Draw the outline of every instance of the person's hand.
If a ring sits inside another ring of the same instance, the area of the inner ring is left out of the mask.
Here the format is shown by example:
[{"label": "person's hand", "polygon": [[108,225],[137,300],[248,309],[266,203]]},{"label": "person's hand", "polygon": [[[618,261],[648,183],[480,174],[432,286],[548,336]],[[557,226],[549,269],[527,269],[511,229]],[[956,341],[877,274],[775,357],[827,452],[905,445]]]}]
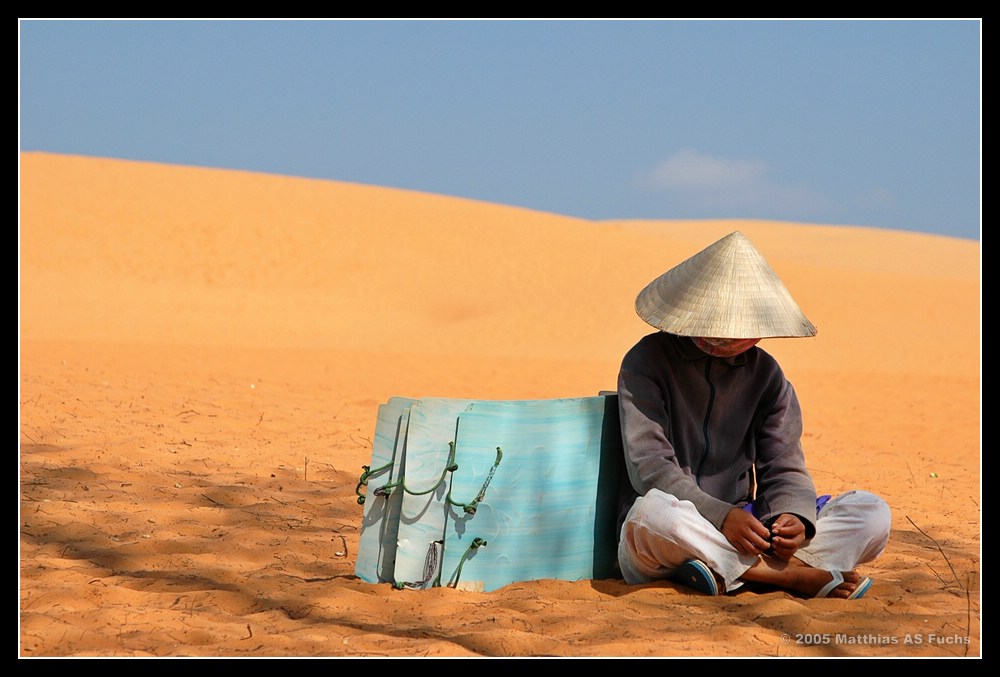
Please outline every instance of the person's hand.
[{"label": "person's hand", "polygon": [[760,555],[767,551],[771,545],[768,541],[771,532],[755,517],[744,509],[738,508],[732,508],[729,512],[723,522],[721,531],[733,547],[741,554]]},{"label": "person's hand", "polygon": [[771,532],[771,542],[772,554],[777,558],[785,561],[789,560],[802,545],[805,539],[806,528],[802,521],[794,514],[783,513],[772,523]]}]

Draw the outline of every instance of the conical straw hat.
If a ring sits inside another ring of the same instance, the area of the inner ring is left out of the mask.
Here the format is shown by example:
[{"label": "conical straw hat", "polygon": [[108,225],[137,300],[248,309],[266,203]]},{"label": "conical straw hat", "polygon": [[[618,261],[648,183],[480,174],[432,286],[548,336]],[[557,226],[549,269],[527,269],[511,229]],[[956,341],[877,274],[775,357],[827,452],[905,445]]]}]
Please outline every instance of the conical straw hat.
[{"label": "conical straw hat", "polygon": [[816,335],[817,329],[804,315],[776,274],[760,253],[743,234],[737,231],[732,233],[658,277],[642,290],[636,300],[636,311],[643,320],[662,331],[683,336],[725,338],[806,337]]}]

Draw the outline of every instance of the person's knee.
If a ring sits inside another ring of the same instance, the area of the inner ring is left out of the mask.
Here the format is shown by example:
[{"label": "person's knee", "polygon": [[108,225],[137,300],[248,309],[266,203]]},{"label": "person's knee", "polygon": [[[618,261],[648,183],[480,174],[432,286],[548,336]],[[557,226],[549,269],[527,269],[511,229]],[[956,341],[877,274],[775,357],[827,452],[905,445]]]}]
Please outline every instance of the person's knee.
[{"label": "person's knee", "polygon": [[863,490],[852,490],[842,494],[826,505],[834,509],[841,507],[852,506],[853,508],[863,510],[875,517],[887,519],[891,517],[890,509],[886,501],[879,496],[871,492]]},{"label": "person's knee", "polygon": [[850,503],[862,509],[867,518],[868,523],[878,531],[888,533],[891,527],[891,510],[887,502],[876,494],[862,490],[851,491]]},{"label": "person's knee", "polygon": [[880,497],[873,494],[869,494],[868,503],[871,516],[872,527],[874,532],[873,536],[879,540],[879,550],[884,549],[888,542],[892,521],[891,514],[891,510],[887,502]]},{"label": "person's knee", "polygon": [[680,527],[682,517],[678,509],[679,499],[673,496],[657,490],[653,490],[636,500],[626,519],[625,528],[630,531],[637,529],[652,531],[662,538],[673,540],[669,537]]},{"label": "person's knee", "polygon": [[849,491],[843,498],[843,505],[854,514],[858,531],[867,534],[868,544],[863,557],[863,561],[869,561],[879,555],[887,547],[891,529],[891,509],[887,502],[879,496],[871,492],[862,490]]},{"label": "person's knee", "polygon": [[675,497],[658,490],[653,490],[636,500],[628,514],[623,525],[620,540],[620,546],[629,550],[636,558],[647,566],[667,566],[685,552],[690,535],[685,532],[685,510],[678,506],[681,502]]}]

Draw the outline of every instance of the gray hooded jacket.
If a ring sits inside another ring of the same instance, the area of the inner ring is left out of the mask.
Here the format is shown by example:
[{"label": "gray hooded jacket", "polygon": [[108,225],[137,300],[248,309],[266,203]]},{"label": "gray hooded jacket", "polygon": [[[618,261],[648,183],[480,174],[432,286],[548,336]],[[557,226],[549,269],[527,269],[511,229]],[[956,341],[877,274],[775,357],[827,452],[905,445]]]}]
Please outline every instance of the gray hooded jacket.
[{"label": "gray hooded jacket", "polygon": [[754,513],[767,525],[782,512],[796,514],[805,525],[807,540],[815,534],[816,488],[806,468],[801,442],[802,417],[795,391],[774,358],[757,346],[732,358],[713,357],[699,350],[690,338],[659,332],[644,337],[624,357],[619,375],[618,392],[626,466],[631,487],[624,481],[620,497],[619,528],[636,497],[654,488],[695,504],[698,512],[720,529],[730,509],[754,502]]}]

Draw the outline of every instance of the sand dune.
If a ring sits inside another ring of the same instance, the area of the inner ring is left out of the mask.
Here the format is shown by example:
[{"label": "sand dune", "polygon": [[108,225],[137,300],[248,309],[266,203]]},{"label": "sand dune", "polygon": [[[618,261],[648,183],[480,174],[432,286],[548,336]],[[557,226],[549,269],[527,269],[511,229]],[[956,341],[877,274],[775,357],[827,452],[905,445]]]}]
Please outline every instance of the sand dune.
[{"label": "sand dune", "polygon": [[[20,156],[20,656],[144,656],[980,656],[981,244],[967,240],[856,227],[750,221],[590,221],[467,200],[365,185],[29,152]],[[741,230],[763,252],[820,332],[814,339],[770,340],[760,344],[780,359],[800,394],[806,414],[806,454],[819,486],[831,493],[862,486],[882,494],[894,509],[893,540],[884,556],[864,569],[877,583],[871,594],[854,603],[800,599],[774,591],[703,599],[668,583],[631,588],[620,581],[531,581],[485,595],[444,589],[412,593],[364,583],[353,576],[360,515],[353,491],[362,465],[369,461],[377,405],[392,395],[518,399],[586,396],[613,387],[623,352],[650,329],[633,312],[634,295],[653,277],[733,230]],[[815,647],[794,640],[805,633],[845,636]]]}]

